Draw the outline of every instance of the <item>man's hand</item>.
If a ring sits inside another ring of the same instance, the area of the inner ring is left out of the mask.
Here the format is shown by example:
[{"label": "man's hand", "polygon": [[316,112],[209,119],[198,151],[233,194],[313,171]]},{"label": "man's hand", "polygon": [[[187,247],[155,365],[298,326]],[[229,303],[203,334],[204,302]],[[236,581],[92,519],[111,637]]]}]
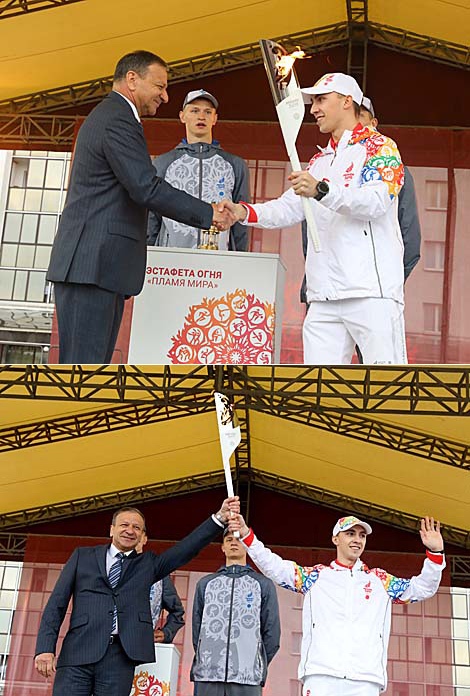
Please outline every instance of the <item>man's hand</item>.
[{"label": "man's hand", "polygon": [[443,550],[444,546],[443,538],[440,532],[440,521],[434,521],[434,517],[426,517],[421,520],[420,534],[423,544],[432,552],[438,552]]},{"label": "man's hand", "polygon": [[154,642],[157,643],[164,643],[165,641],[165,636],[163,631],[161,628],[157,628],[154,632]]},{"label": "man's hand", "polygon": [[245,221],[248,214],[246,208],[241,204],[237,203],[227,200],[222,200],[217,206],[218,211],[222,213],[224,211],[228,212],[231,216],[233,221],[231,224],[240,221]]},{"label": "man's hand", "polygon": [[228,527],[231,532],[239,531],[240,537],[241,539],[245,537],[249,532],[249,527],[247,526],[245,521],[241,514],[237,514],[230,518],[229,522]]},{"label": "man's hand", "polygon": [[236,219],[229,207],[225,207],[224,202],[219,203],[221,204],[212,204],[213,210],[213,217],[212,224],[216,226],[219,231],[228,230],[236,221]]},{"label": "man's hand", "polygon": [[36,669],[40,675],[46,678],[51,677],[56,670],[56,659],[54,653],[43,653],[36,655],[34,661]]},{"label": "man's hand", "polygon": [[238,495],[233,497],[227,498],[224,500],[222,505],[216,516],[223,524],[227,524],[228,521],[231,517],[231,515],[237,515],[240,510],[240,504]]},{"label": "man's hand", "polygon": [[299,172],[292,172],[288,178],[292,185],[294,192],[298,195],[313,198],[317,193],[317,188],[318,180],[312,177],[310,173],[306,171],[301,171]]}]

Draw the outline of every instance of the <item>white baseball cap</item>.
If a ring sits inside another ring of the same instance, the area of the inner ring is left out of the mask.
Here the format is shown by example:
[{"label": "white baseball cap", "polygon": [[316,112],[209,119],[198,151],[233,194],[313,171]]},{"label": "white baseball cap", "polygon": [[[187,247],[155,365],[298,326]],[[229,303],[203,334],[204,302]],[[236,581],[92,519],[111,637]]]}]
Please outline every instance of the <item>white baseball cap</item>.
[{"label": "white baseball cap", "polygon": [[352,76],[342,73],[328,73],[319,79],[313,87],[305,88],[301,88],[301,91],[304,96],[304,103],[311,103],[311,95],[325,94],[333,92],[352,97],[353,101],[360,106],[363,99],[363,94],[357,82]]},{"label": "white baseball cap", "polygon": [[212,103],[216,110],[218,107],[218,102],[216,98],[210,93],[203,89],[194,90],[189,92],[186,96],[183,103],[183,109],[190,103],[197,99],[205,99]]},{"label": "white baseball cap", "polygon": [[366,96],[363,96],[362,102],[361,106],[363,107],[368,111],[369,111],[373,118],[375,118],[375,112],[371,99]]},{"label": "white baseball cap", "polygon": [[357,525],[363,527],[367,535],[372,533],[372,527],[367,523],[362,521],[354,516],[347,516],[339,519],[336,523],[333,529],[333,536],[335,536],[341,532],[344,532]]}]

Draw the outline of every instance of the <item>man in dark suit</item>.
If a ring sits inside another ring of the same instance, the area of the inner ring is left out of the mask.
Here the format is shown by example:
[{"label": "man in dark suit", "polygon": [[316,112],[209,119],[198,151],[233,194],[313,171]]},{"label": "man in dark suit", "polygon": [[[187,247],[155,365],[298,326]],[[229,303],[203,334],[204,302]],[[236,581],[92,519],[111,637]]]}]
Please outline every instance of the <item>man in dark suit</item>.
[{"label": "man in dark suit", "polygon": [[[131,689],[135,665],[154,661],[155,657],[149,595],[151,585],[188,561],[219,534],[230,514],[239,511],[239,497],[225,499],[218,513],[204,522],[185,538],[158,556],[151,551],[138,555],[135,550],[145,532],[145,520],[141,512],[134,508],[123,508],[114,514],[110,530],[111,544],[76,549],[62,570],[43,613],[37,638],[35,664],[38,673],[47,678],[56,672],[53,696],[128,696]],[[70,624],[57,661],[54,654],[59,633],[71,597],[73,602]]]},{"label": "man in dark suit", "polygon": [[112,357],[126,297],[138,294],[143,287],[146,259],[146,238],[148,209],[194,227],[208,229],[213,222],[222,230],[231,225],[229,217],[216,212],[213,206],[174,188],[157,176],[149,155],[140,120],[142,116],[154,116],[160,104],[168,102],[167,85],[167,64],[158,55],[145,51],[137,51],[120,58],[113,79],[113,90],[89,115],[81,127],[76,142],[67,198],[52,250],[47,279],[54,282],[59,335],[59,363],[109,363]]}]

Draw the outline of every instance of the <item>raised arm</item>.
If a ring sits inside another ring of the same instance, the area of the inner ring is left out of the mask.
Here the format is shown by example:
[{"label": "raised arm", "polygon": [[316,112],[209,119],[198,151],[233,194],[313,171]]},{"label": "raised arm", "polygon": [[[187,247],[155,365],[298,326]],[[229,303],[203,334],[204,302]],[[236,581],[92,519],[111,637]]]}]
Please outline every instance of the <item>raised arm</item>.
[{"label": "raised arm", "polygon": [[407,603],[426,600],[431,597],[437,592],[445,566],[444,547],[443,539],[440,530],[440,523],[431,517],[426,517],[421,520],[420,531],[421,539],[427,550],[422,569],[418,575],[411,578],[400,578],[392,575],[381,569],[375,569],[371,571],[380,578],[386,591],[395,603]]},{"label": "raised arm", "polygon": [[241,515],[235,515],[229,522],[229,530],[234,531],[239,530],[241,539],[246,548],[249,555],[263,574],[270,578],[277,584],[286,589],[304,594],[308,591],[318,578],[320,572],[324,566],[319,565],[311,567],[301,566],[293,561],[283,559],[268,548],[256,537],[253,531],[249,529]]},{"label": "raised arm", "polygon": [[236,515],[239,511],[239,499],[237,495],[233,497],[225,499],[219,511],[213,515],[175,545],[161,554],[154,556],[155,573],[154,578],[154,582],[169,574],[186,563],[198,554],[200,550],[213,540],[218,536],[229,519],[231,511]]}]

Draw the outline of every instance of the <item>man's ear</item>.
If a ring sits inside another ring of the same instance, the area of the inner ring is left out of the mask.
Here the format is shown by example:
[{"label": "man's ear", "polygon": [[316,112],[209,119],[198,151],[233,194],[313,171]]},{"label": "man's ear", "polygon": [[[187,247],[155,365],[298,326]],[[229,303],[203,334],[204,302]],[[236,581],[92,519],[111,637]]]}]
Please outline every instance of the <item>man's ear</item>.
[{"label": "man's ear", "polygon": [[181,123],[184,124],[185,124],[184,116],[184,112],[182,109],[179,113],[179,118]]},{"label": "man's ear", "polygon": [[135,71],[131,70],[129,70],[126,74],[125,78],[127,86],[128,87],[130,91],[135,91],[136,85],[136,80],[138,76],[138,75]]},{"label": "man's ear", "polygon": [[337,535],[336,535],[332,537],[332,541],[335,546],[338,546],[339,540]]},{"label": "man's ear", "polygon": [[113,525],[111,525],[110,528],[109,536],[112,537],[113,535]]}]

